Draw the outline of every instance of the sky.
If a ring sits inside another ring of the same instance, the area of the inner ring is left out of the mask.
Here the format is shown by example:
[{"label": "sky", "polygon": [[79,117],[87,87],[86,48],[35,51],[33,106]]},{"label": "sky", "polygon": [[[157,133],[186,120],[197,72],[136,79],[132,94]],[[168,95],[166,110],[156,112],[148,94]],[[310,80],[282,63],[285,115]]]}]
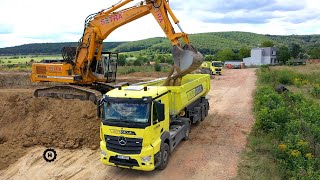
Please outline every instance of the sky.
[{"label": "sky", "polygon": [[[233,31],[242,31],[263,34],[283,35],[300,34],[320,34],[320,0],[170,0],[169,3],[180,23],[184,31],[188,34],[210,32]],[[49,1],[45,0],[0,0],[0,48],[32,43],[63,42],[76,42],[80,39],[83,32],[84,22],[85,18],[90,14],[105,9],[120,1],[118,0],[54,0]],[[105,41],[130,41],[144,39],[154,37],[165,37],[165,35],[151,14],[125,25],[117,29],[109,35]],[[135,0],[127,6],[132,6],[139,2]],[[179,28],[175,27],[175,31],[179,32]]]}]

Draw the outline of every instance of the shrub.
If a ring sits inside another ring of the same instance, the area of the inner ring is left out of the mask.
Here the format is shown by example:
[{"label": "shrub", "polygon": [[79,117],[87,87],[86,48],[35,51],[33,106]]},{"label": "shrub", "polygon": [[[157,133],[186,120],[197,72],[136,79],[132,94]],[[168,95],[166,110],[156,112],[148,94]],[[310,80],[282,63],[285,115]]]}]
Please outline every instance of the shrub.
[{"label": "shrub", "polygon": [[273,81],[274,81],[275,76],[274,75],[272,72],[271,70],[270,72],[269,66],[263,66],[259,68],[258,73],[257,73],[259,77],[259,81],[262,83],[269,83]]},{"label": "shrub", "polygon": [[136,72],[137,71],[133,68],[128,69],[125,73],[126,74],[128,74]]},{"label": "shrub", "polygon": [[155,71],[160,72],[162,68],[160,64],[159,63],[155,63],[154,66]]},{"label": "shrub", "polygon": [[320,98],[320,84],[314,84],[312,88],[311,89],[311,93],[314,97],[319,98]]},{"label": "shrub", "polygon": [[293,72],[292,71],[282,70],[281,71],[277,71],[277,79],[279,83],[287,85],[291,85],[293,84],[293,80],[295,76]]},{"label": "shrub", "polygon": [[[320,179],[320,120],[320,105],[309,101],[300,94],[296,94],[288,92],[281,94],[276,93],[271,86],[264,86],[257,89],[255,95],[254,109],[256,118],[255,126],[255,130],[273,136],[275,141],[279,142],[274,148],[273,156],[276,158],[282,173],[284,179]],[[310,84],[309,79],[299,78],[294,78],[298,76],[291,71],[277,71],[273,73],[277,76],[277,82],[281,82],[285,84],[292,83],[302,86]],[[260,68],[258,75],[259,80],[266,77],[265,74],[271,74],[270,70],[261,70]],[[266,80],[267,84],[272,84],[272,81]],[[312,87],[315,88],[320,88],[320,85]]]},{"label": "shrub", "polygon": [[133,61],[133,65],[136,66],[141,66],[143,62],[141,60],[137,59]]}]

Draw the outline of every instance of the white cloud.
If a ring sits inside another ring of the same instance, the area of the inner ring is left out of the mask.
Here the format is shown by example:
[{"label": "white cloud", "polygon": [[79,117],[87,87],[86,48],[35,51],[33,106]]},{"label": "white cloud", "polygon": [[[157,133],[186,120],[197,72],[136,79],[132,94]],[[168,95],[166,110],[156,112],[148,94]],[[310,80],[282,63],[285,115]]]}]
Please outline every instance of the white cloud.
[{"label": "white cloud", "polygon": [[[192,0],[171,0],[170,3],[185,32],[191,33],[226,31],[243,31],[267,34],[320,34],[320,1],[316,0],[303,0],[299,1],[293,0],[249,0],[245,1],[235,0],[226,1],[218,0],[200,0],[196,1]],[[82,34],[84,21],[87,15],[108,7],[120,0],[93,0],[89,1],[67,0],[44,1],[38,0],[1,0],[0,3],[0,41],[0,47],[4,47],[37,42],[63,42],[78,41]],[[164,37],[165,35],[151,14],[147,16],[116,29],[105,41],[126,41],[142,39],[159,36]],[[133,1],[131,5],[136,4]]]}]

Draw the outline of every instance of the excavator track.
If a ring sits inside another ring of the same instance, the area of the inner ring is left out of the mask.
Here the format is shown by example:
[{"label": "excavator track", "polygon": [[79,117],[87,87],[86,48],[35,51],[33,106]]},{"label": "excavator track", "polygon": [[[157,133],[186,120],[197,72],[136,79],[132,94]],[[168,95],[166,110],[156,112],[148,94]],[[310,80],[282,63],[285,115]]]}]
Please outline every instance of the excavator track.
[{"label": "excavator track", "polygon": [[72,85],[58,85],[60,86],[55,86],[46,88],[36,89],[34,92],[34,96],[37,97],[45,97],[61,99],[77,99],[85,101],[91,101],[96,104],[98,99],[102,98],[102,93],[96,90],[87,87]]},{"label": "excavator track", "polygon": [[100,82],[95,82],[90,86],[68,85],[60,85],[46,88],[36,89],[34,92],[34,96],[37,97],[46,97],[60,99],[78,99],[84,101],[91,101],[95,104],[96,104],[98,100],[102,98],[102,95],[111,90],[115,88],[121,87],[123,86],[127,86],[130,84],[127,82],[121,82],[117,84],[112,84]]}]

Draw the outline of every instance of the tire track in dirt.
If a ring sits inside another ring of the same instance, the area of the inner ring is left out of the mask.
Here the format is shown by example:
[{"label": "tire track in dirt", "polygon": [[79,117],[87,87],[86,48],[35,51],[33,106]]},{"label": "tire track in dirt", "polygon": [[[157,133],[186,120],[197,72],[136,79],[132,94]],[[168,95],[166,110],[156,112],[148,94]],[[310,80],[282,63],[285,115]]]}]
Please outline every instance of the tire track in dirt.
[{"label": "tire track in dirt", "polygon": [[86,148],[74,150],[57,149],[58,158],[52,163],[45,162],[42,158],[42,154],[45,148],[40,146],[30,149],[26,155],[13,164],[8,168],[0,172],[0,176],[6,179],[22,179],[26,178],[39,179],[145,179],[162,179],[170,177],[170,179],[229,179],[236,176],[237,168],[237,164],[239,160],[241,151],[245,148],[246,142],[246,137],[250,131],[254,120],[251,112],[252,104],[252,93],[255,88],[255,83],[256,79],[254,69],[243,69],[241,70],[226,70],[224,74],[212,80],[212,89],[207,96],[210,97],[210,110],[207,118],[197,126],[193,126],[191,131],[189,140],[181,143],[171,154],[169,163],[166,169],[162,171],[144,172],[106,166],[100,163],[98,150],[91,150]]}]

